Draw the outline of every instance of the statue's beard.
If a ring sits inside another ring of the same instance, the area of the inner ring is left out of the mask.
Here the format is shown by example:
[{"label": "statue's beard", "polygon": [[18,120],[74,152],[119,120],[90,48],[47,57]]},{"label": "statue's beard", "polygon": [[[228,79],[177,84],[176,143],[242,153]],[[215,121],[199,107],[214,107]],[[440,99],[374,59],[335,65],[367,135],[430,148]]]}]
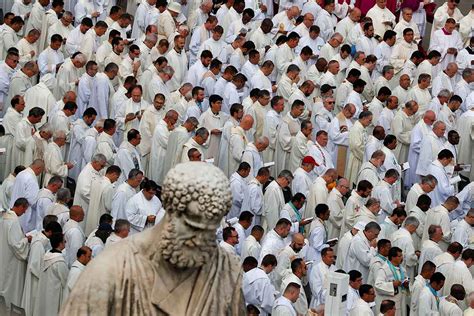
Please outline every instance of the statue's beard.
[{"label": "statue's beard", "polygon": [[[214,254],[217,246],[215,232],[211,231],[205,231],[197,232],[189,236],[181,236],[177,233],[175,224],[170,222],[165,225],[160,244],[161,253],[163,258],[171,264],[179,268],[195,268],[200,267],[209,261],[210,257]],[[190,230],[193,228],[187,228]]]}]

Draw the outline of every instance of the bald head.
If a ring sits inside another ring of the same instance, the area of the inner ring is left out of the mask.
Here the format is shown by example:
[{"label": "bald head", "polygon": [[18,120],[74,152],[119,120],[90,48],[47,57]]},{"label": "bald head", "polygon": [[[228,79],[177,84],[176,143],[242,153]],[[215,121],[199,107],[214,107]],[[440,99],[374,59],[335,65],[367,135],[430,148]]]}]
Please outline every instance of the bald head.
[{"label": "bald head", "polygon": [[70,209],[70,210],[69,214],[71,219],[75,220],[77,222],[81,222],[84,218],[84,212],[81,206],[75,205],[73,205]]},{"label": "bald head", "polygon": [[176,121],[179,117],[179,115],[177,111],[173,110],[169,110],[165,115],[165,119],[171,120],[175,120]]},{"label": "bald head", "polygon": [[249,115],[244,115],[240,123],[240,127],[241,127],[246,131],[252,128],[254,121],[253,117]]},{"label": "bald head", "polygon": [[379,140],[381,140],[385,139],[386,134],[383,126],[377,125],[376,127],[375,125],[373,132],[373,136]]},{"label": "bald head", "polygon": [[350,19],[354,22],[359,22],[361,15],[361,10],[358,8],[354,7],[351,12],[349,16]]},{"label": "bald head", "polygon": [[426,124],[431,126],[436,120],[436,115],[434,111],[430,110],[426,111],[423,117],[423,119]]},{"label": "bald head", "polygon": [[456,63],[452,62],[449,62],[447,66],[445,71],[448,76],[450,77],[454,77],[456,74],[458,70],[458,65]]},{"label": "bald head", "polygon": [[73,91],[67,91],[64,95],[63,97],[63,101],[64,103],[69,102],[76,102],[76,93]]},{"label": "bald head", "polygon": [[304,238],[303,234],[299,233],[295,233],[292,238],[292,242],[295,243],[304,243],[305,238]]},{"label": "bald head", "polygon": [[263,151],[264,150],[268,147],[269,143],[269,139],[265,136],[261,137],[260,137],[255,140],[255,146],[259,152]]}]

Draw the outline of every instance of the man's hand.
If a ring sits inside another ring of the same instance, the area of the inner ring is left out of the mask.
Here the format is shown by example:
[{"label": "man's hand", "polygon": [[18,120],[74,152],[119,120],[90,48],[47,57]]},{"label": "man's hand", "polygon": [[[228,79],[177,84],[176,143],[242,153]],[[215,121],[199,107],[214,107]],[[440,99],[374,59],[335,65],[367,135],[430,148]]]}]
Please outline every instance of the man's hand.
[{"label": "man's hand", "polygon": [[94,18],[98,17],[99,15],[100,17],[100,13],[96,11],[94,12],[90,15]]},{"label": "man's hand", "polygon": [[393,285],[395,288],[400,286],[402,283],[401,281],[395,280],[397,281],[393,281]]},{"label": "man's hand", "polygon": [[75,165],[71,162],[66,162],[65,165],[66,165],[68,169],[72,169],[74,166]]},{"label": "man's hand", "polygon": [[211,132],[212,135],[221,135],[222,133],[222,131],[218,129],[212,129]]},{"label": "man's hand", "polygon": [[31,243],[32,239],[32,237],[33,236],[29,235],[24,236],[26,237],[29,243]]},{"label": "man's hand", "polygon": [[147,218],[147,223],[154,224],[156,219],[156,216],[152,215],[148,215]]},{"label": "man's hand", "polygon": [[340,125],[340,131],[341,133],[344,132],[348,131],[348,129],[346,125],[342,125],[341,127]]},{"label": "man's hand", "polygon": [[265,13],[266,11],[267,13],[267,6],[263,4],[260,4],[259,8],[261,12]]},{"label": "man's hand", "polygon": [[31,58],[32,57],[36,56],[35,55],[35,51],[31,50],[33,51],[30,51]]},{"label": "man's hand", "polygon": [[457,163],[454,167],[454,171],[457,172],[461,171],[464,169],[458,164]]},{"label": "man's hand", "polygon": [[136,117],[137,116],[133,113],[130,113],[126,115],[125,119],[125,123],[129,122],[130,121],[135,119]]},{"label": "man's hand", "polygon": [[138,61],[134,61],[133,66],[133,70],[134,72],[138,71],[139,67],[140,69],[141,64],[140,60],[136,60]]},{"label": "man's hand", "polygon": [[338,241],[337,240],[333,240],[333,241],[328,242],[328,244],[331,248],[332,247],[336,245]]},{"label": "man's hand", "polygon": [[448,47],[447,52],[449,54],[457,54],[457,49],[455,48],[451,48],[453,47],[449,48]]},{"label": "man's hand", "polygon": [[419,250],[416,250],[415,253],[417,257],[420,257],[421,253]]},{"label": "man's hand", "polygon": [[375,248],[377,247],[377,240],[376,239],[372,239],[374,240],[370,241],[370,247]]}]

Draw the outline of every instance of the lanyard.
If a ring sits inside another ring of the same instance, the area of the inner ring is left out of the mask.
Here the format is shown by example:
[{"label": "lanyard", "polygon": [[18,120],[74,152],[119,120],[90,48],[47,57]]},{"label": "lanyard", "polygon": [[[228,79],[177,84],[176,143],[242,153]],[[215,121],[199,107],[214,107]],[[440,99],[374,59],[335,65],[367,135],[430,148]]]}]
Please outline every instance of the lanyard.
[{"label": "lanyard", "polygon": [[387,258],[383,256],[378,253],[375,255],[380,258],[383,262],[388,262],[388,259]]},{"label": "lanyard", "polygon": [[430,291],[433,295],[434,296],[435,296],[438,309],[439,309],[439,298],[437,292],[438,291],[436,291],[432,288],[430,284],[426,284],[426,285]]},{"label": "lanyard", "polygon": [[386,261],[391,271],[394,276],[395,280],[397,280],[403,282],[405,278],[403,270],[400,266],[399,269],[395,269],[397,268],[389,261]]},{"label": "lanyard", "polygon": [[[296,216],[298,222],[300,222],[302,220],[302,216],[301,215],[294,205],[290,202],[289,204],[294,212]],[[303,227],[299,227],[299,232],[302,233],[304,232],[304,228]]]}]

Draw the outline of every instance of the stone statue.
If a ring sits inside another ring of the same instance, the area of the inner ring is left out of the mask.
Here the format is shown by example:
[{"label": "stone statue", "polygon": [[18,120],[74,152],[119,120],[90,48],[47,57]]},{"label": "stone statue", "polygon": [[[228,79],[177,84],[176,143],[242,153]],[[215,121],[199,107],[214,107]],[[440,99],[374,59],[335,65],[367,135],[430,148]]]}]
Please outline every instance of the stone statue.
[{"label": "stone statue", "polygon": [[245,306],[241,289],[242,273],[238,258],[228,254],[217,246],[215,232],[223,216],[229,211],[231,204],[231,194],[229,182],[220,169],[203,162],[191,162],[178,165],[169,171],[163,185],[162,198],[166,214],[164,219],[156,226],[124,240],[107,248],[87,266],[74,288],[62,310],[61,315],[73,316],[86,315],[223,315],[245,315]]}]

